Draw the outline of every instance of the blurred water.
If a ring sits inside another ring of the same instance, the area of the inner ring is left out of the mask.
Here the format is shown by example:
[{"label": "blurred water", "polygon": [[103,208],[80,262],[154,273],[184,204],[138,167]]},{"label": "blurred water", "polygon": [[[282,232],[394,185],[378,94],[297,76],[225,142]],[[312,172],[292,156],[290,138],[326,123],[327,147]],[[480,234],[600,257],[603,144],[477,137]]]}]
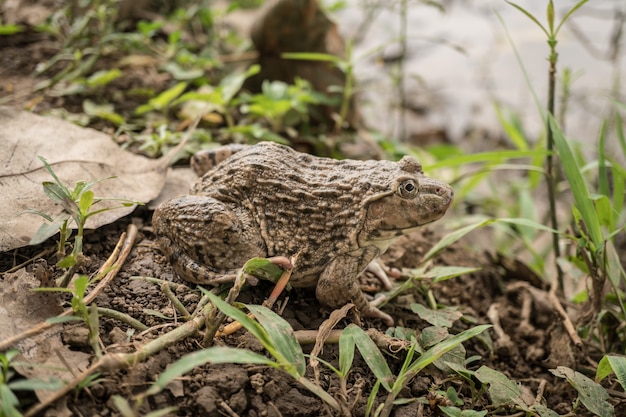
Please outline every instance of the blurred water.
[{"label": "blurred water", "polygon": [[[494,147],[493,139],[503,137],[494,109],[494,101],[519,114],[530,139],[535,140],[542,132],[542,123],[532,95],[506,35],[508,30],[541,103],[545,107],[547,93],[548,47],[545,34],[523,14],[502,0],[444,0],[445,12],[415,1],[409,2],[404,88],[409,106],[415,110],[405,112],[407,136],[419,136],[425,131],[441,130],[449,140],[471,151]],[[559,59],[557,69],[560,77],[563,69],[569,68],[575,76],[565,124],[568,136],[592,144],[596,141],[602,120],[606,117],[612,105],[611,97],[618,97],[624,90],[619,85],[626,75],[623,48],[611,57],[616,30],[622,29],[626,6],[623,0],[592,0],[578,10],[560,32],[558,45]],[[385,64],[381,58],[391,59],[399,53],[400,22],[399,3],[367,0],[350,0],[347,7],[333,15],[346,39],[352,39],[366,17],[366,9],[377,2],[383,4],[375,13],[361,41],[354,45],[356,75],[360,83],[363,114],[368,125],[392,136],[398,136],[397,85],[393,80],[394,62]],[[545,24],[545,11],[547,0],[520,0],[519,4]],[[569,0],[555,0],[557,22],[577,2]]]}]

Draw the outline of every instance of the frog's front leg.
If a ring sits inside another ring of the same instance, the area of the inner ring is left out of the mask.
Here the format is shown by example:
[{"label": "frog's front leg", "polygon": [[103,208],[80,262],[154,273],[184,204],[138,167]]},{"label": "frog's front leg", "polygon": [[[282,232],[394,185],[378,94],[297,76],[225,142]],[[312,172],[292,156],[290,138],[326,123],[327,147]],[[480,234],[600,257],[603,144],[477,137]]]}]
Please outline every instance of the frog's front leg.
[{"label": "frog's front leg", "polygon": [[368,262],[361,257],[357,257],[349,255],[343,255],[337,257],[327,265],[319,278],[316,289],[316,296],[321,303],[332,308],[339,308],[350,302],[354,303],[363,316],[381,318],[387,325],[392,326],[394,322],[392,317],[370,304],[365,297],[359,286],[358,277],[363,271]]},{"label": "frog's front leg", "polygon": [[213,198],[202,196],[190,195],[171,200],[162,204],[155,212],[153,218],[153,226],[161,249],[181,278],[194,283],[215,285],[235,276],[237,270],[250,258],[267,256],[266,249],[256,225],[243,210],[237,210]]}]

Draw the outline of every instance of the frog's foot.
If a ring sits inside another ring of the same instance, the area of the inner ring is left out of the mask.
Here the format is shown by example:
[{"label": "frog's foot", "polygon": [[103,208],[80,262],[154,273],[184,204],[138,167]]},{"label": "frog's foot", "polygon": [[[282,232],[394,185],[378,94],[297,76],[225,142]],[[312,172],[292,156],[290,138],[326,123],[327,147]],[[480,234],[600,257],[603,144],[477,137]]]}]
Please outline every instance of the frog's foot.
[{"label": "frog's foot", "polygon": [[376,306],[369,303],[359,286],[358,281],[358,277],[362,269],[359,258],[347,255],[338,257],[328,264],[326,268],[322,273],[317,283],[316,292],[316,296],[321,303],[332,308],[339,308],[350,302],[354,303],[359,312],[365,317],[369,317],[380,318],[389,326],[393,325],[393,319],[387,314],[379,310]]},{"label": "frog's foot", "polygon": [[367,308],[360,312],[366,317],[370,317],[382,319],[385,324],[390,327],[394,325],[394,319],[390,315],[379,310],[376,306],[378,299],[377,299],[367,304]]},{"label": "frog's foot", "polygon": [[379,279],[383,286],[385,290],[389,291],[392,287],[392,283],[387,272],[385,271],[385,267],[383,263],[377,258],[368,264],[366,270],[372,273]]}]

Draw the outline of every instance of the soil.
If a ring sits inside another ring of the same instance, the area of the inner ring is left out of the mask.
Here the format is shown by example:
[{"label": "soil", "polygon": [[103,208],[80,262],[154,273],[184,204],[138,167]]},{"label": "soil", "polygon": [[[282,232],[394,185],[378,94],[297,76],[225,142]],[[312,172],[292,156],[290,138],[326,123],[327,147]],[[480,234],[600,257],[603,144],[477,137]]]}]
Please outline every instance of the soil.
[{"label": "soil", "polygon": [[[541,389],[547,406],[560,414],[591,415],[582,408],[572,409],[578,393],[567,382],[549,372],[561,364],[591,374],[601,355],[585,346],[576,349],[565,331],[559,317],[548,302],[546,285],[519,262],[496,256],[496,248],[487,248],[486,253],[458,242],[436,258],[436,265],[479,267],[479,271],[432,285],[433,298],[442,306],[456,306],[469,320],[457,322],[451,331],[455,334],[476,324],[499,324],[500,330],[491,329],[488,334],[493,340],[493,351],[482,337],[464,343],[467,358],[477,358],[467,366],[474,370],[484,365],[497,370],[523,385],[533,399]],[[139,237],[128,259],[115,279],[95,300],[96,305],[126,313],[150,327],[149,331],[129,333],[129,327],[112,318],[101,317],[99,337],[105,352],[129,352],[177,326],[176,313],[169,300],[157,285],[129,277],[144,276],[182,283],[156,247],[151,227],[151,211],[140,207],[132,215],[86,235],[84,249],[87,259],[80,272],[91,275],[103,264],[129,223],[139,225]],[[336,415],[318,398],[282,371],[254,365],[227,364],[198,366],[157,394],[146,398],[138,411],[141,415],[170,406],[177,406],[177,416],[311,416]],[[170,364],[184,355],[201,349],[201,334],[175,343],[127,369],[105,372],[89,388],[67,394],[60,402],[63,406],[50,410],[47,415],[54,415],[65,407],[75,415],[96,416],[120,416],[112,396],[119,395],[128,399],[145,391]],[[29,76],[36,62],[53,54],[44,40],[20,45],[0,45],[0,102],[19,107],[33,107],[37,112],[66,105],[66,99],[49,97],[33,91],[35,81]],[[456,390],[465,409],[489,409],[492,404],[485,395],[475,398],[468,384],[452,378],[430,365],[401,392],[401,399],[424,399],[396,406],[393,416],[441,415],[436,405],[446,402],[439,393],[450,388]],[[280,296],[278,312],[297,330],[317,330],[330,313],[319,306],[313,290],[298,289]],[[397,240],[382,260],[390,267],[413,268],[420,264],[422,256],[443,234],[437,225]],[[358,353],[348,379],[346,403],[354,416],[364,416],[367,398],[377,380]],[[407,307],[411,302],[427,305],[424,292],[414,290],[392,301],[383,309],[393,316],[397,326],[419,331],[429,326]],[[29,247],[0,255],[0,272],[29,259],[42,249],[55,246],[53,239],[40,247]],[[250,349],[262,353],[261,345],[243,329],[230,336],[217,340],[216,344]],[[238,301],[260,305],[272,290],[272,284],[263,282],[244,290]],[[194,310],[201,296],[197,288],[181,286],[175,292],[189,312]],[[341,394],[338,377],[321,365],[320,385],[334,397]],[[327,344],[321,358],[337,367],[338,345]],[[405,355],[401,353],[385,355],[391,370],[395,375],[402,365]],[[70,340],[82,326],[66,322],[62,328],[63,340]],[[362,328],[390,332],[379,320],[364,319]],[[51,275],[60,276],[52,255],[46,258]],[[87,344],[73,343],[71,348],[93,354]],[[376,289],[376,279],[363,277],[368,290]],[[616,404],[616,415],[626,415],[626,404]],[[500,409],[498,415],[514,415],[516,411]],[[387,397],[381,390],[376,400],[379,404]],[[313,370],[308,366],[306,377],[314,380]],[[338,327],[343,327],[352,321],[344,318]],[[311,352],[312,345],[303,345],[305,353]]]}]

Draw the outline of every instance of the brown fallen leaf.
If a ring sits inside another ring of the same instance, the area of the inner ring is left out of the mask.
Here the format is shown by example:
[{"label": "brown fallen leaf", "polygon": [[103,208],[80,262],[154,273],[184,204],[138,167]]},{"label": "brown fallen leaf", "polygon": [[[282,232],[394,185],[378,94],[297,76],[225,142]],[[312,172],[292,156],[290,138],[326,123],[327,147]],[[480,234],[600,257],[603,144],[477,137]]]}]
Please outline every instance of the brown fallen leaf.
[{"label": "brown fallen leaf", "polygon": [[[61,208],[43,194],[42,182],[52,180],[37,156],[44,156],[63,183],[71,188],[79,180],[91,181],[115,176],[115,178],[102,181],[93,188],[96,197],[119,198],[147,203],[158,196],[164,186],[166,173],[163,162],[136,155],[122,149],[107,135],[92,129],[79,127],[66,121],[0,106],[0,219],[0,252],[27,245],[45,219],[39,216],[25,212],[25,210],[36,210],[53,216],[61,212]],[[107,211],[91,217],[85,227],[93,229],[112,222],[132,212],[135,208],[131,206]],[[103,201],[93,208],[120,207],[120,201]]]}]

